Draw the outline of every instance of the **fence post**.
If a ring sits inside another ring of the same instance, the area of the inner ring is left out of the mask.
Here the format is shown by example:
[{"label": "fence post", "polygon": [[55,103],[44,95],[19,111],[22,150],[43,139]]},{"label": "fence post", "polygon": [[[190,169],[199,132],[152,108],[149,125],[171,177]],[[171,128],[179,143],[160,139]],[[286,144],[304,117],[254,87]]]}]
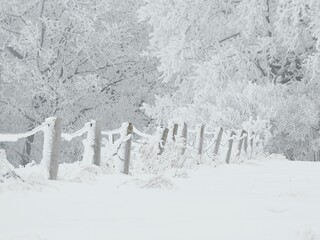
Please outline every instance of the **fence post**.
[{"label": "fence post", "polygon": [[43,158],[41,164],[41,165],[45,167],[49,180],[56,180],[57,178],[58,171],[60,158],[60,151],[61,141],[62,125],[61,120],[60,118],[50,117],[45,120],[46,125],[47,123],[47,128],[44,132]]},{"label": "fence post", "polygon": [[242,143],[244,143],[244,147],[243,147],[246,154],[247,154],[248,142],[248,132],[245,131],[246,134],[244,138],[244,142]]},{"label": "fence post", "polygon": [[254,144],[253,143],[253,139],[255,135],[254,131],[252,131],[250,137],[250,159],[252,154],[253,154],[253,150]]},{"label": "fence post", "polygon": [[101,126],[100,122],[96,121],[95,122],[95,126],[93,132],[94,130],[94,144],[93,148],[94,152],[93,157],[93,164],[99,166],[101,165]]},{"label": "fence post", "polygon": [[223,132],[223,128],[221,127],[218,133],[217,139],[216,142],[214,149],[214,158],[218,155],[219,149],[221,143]]},{"label": "fence post", "polygon": [[[311,134],[310,132],[311,138],[312,140],[317,139],[318,139],[320,135],[319,132],[319,125],[313,125],[315,126],[311,126]],[[320,159],[320,151],[318,150],[311,149],[311,152],[310,157],[311,157],[310,161],[319,161]]]},{"label": "fence post", "polygon": [[94,120],[92,120],[89,125],[89,130],[88,128],[86,143],[84,153],[84,157],[83,162],[84,162],[90,165],[93,164],[99,166],[100,166],[101,162],[101,126],[99,122]]},{"label": "fence post", "polygon": [[231,131],[230,138],[228,142],[228,149],[226,159],[226,163],[229,164],[230,162],[230,161],[232,150],[233,143],[234,139],[233,141],[233,136],[237,134],[233,131]]},{"label": "fence post", "polygon": [[159,151],[158,155],[160,155],[164,152],[164,148],[167,140],[169,130],[168,128],[164,128],[163,130],[162,128],[161,136],[159,144]]},{"label": "fence post", "polygon": [[[123,144],[124,144],[121,149],[122,153],[121,153],[120,157],[123,162],[123,169],[122,173],[127,175],[129,174],[130,158],[131,153],[132,137],[129,138],[129,139],[122,143]],[[124,123],[123,126],[124,128],[122,134],[121,132],[121,136],[122,138],[133,134],[133,127],[132,123]]]},{"label": "fence post", "polygon": [[114,144],[115,140],[115,136],[116,135],[112,134],[111,133],[109,141],[113,144]]},{"label": "fence post", "polygon": [[178,124],[174,123],[172,127],[172,137],[173,141],[176,141],[176,137],[178,132]]},{"label": "fence post", "polygon": [[243,129],[240,134],[240,139],[238,145],[238,151],[236,157],[239,158],[240,158],[242,147],[244,140],[245,137],[243,137],[246,133],[245,129],[244,131]]},{"label": "fence post", "polygon": [[203,124],[201,125],[197,125],[196,128],[196,135],[195,146],[197,150],[198,158],[198,163],[200,164],[202,160],[203,147],[204,135],[204,126]]},{"label": "fence post", "polygon": [[187,135],[187,124],[185,123],[181,123],[178,129],[179,131],[178,135],[179,137],[179,141],[181,141],[182,147],[181,151],[181,155],[185,155],[184,154],[186,151]]}]

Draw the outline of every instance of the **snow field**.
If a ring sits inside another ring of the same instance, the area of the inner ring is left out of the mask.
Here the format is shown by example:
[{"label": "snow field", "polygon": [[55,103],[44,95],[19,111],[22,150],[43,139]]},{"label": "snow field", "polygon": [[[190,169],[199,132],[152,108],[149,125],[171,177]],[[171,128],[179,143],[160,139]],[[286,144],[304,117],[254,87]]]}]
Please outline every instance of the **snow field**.
[{"label": "snow field", "polygon": [[[320,164],[311,162],[289,162],[278,156],[272,156],[266,159],[248,161],[242,164],[211,166],[201,166],[197,169],[185,170],[184,177],[158,177],[143,175],[135,176],[109,175],[89,169],[79,169],[72,174],[68,166],[62,167],[64,176],[60,176],[60,181],[40,181],[29,184],[29,190],[18,191],[12,186],[0,185],[0,240],[22,239],[27,240],[44,239],[48,240],[91,239],[97,240],[108,239],[116,240],[120,239],[157,240],[179,239],[184,240],[202,239],[287,240],[313,240],[320,239]],[[146,184],[152,182],[158,184]]]}]

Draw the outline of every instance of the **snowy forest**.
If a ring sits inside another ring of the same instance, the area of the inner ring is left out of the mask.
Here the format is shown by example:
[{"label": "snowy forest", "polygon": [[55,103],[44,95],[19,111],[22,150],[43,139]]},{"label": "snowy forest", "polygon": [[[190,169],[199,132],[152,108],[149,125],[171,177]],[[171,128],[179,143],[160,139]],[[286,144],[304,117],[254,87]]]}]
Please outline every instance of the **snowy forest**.
[{"label": "snowy forest", "polygon": [[[48,117],[55,116],[62,117],[64,129],[75,130],[91,119],[99,119],[104,127],[110,129],[118,126],[125,121],[130,121],[142,128],[166,123],[173,120],[184,121],[193,128],[196,124],[205,124],[208,130],[218,126],[230,129],[249,129],[259,134],[264,139],[264,151],[271,153],[282,153],[290,160],[308,160],[308,153],[317,146],[312,129],[319,130],[320,92],[318,81],[320,70],[319,54],[320,48],[320,2],[316,0],[304,1],[273,0],[257,1],[250,0],[236,1],[217,0],[213,1],[142,1],[130,0],[112,1],[100,0],[85,1],[15,0],[1,2],[1,39],[0,132],[12,133],[30,130],[42,123]],[[40,149],[33,136],[15,145],[2,144],[14,162],[24,165],[39,154],[37,150],[31,151],[31,144]]]},{"label": "snowy forest", "polygon": [[[101,183],[112,187],[125,184],[124,191],[131,190],[131,183],[139,188],[173,190],[183,178],[195,185],[183,198],[198,191],[196,183],[207,185],[211,178],[205,179],[209,172],[219,168],[227,174],[212,172],[213,184],[223,180],[227,186],[238,188],[229,182],[234,173],[242,187],[259,179],[265,183],[272,177],[285,189],[291,189],[294,196],[306,194],[315,202],[320,200],[318,165],[320,155],[320,0],[314,0],[0,0],[0,235],[0,240],[18,239],[12,234],[14,227],[8,219],[11,213],[1,206],[1,192],[20,192],[29,189],[51,188],[61,186],[47,182],[48,178],[62,182],[89,182],[102,176],[108,176]],[[163,232],[156,239],[219,239],[259,239],[264,233],[260,231],[248,235],[250,228],[233,232],[211,235],[203,229],[207,223],[188,236],[178,234],[187,224],[178,226],[179,231],[170,228],[156,229]],[[64,230],[32,232],[30,225],[21,239],[105,239],[110,236],[101,232],[96,235],[87,235],[81,231],[76,235],[60,235]],[[278,235],[261,239],[290,239],[313,240],[320,239],[319,225],[310,225],[297,234],[279,226]],[[113,239],[151,239],[149,234],[140,235],[128,225],[133,238],[125,234],[116,237],[118,225],[113,222]],[[251,176],[246,166],[263,164],[264,173]],[[296,226],[297,215],[294,211],[282,219]],[[56,123],[61,127],[61,141],[49,132],[55,130]],[[314,207],[313,224],[319,223],[320,207]],[[234,227],[242,218],[237,215],[224,216],[233,220]],[[274,202],[271,212],[287,211]],[[159,201],[156,192],[152,195],[143,196],[149,201]],[[43,177],[39,166],[45,166],[50,176]],[[173,195],[174,204],[178,210],[181,198]],[[292,197],[289,192],[263,193]],[[281,185],[284,174],[289,174],[291,180]],[[137,206],[144,199],[134,198],[131,206]],[[70,204],[70,214],[77,214],[76,206]],[[110,180],[115,173],[125,173],[125,176]],[[4,206],[10,206],[11,195],[4,199]],[[195,183],[188,179],[196,168]],[[233,162],[236,167],[228,170],[225,165]],[[117,199],[111,199],[107,204],[120,204]],[[303,209],[301,216],[306,218],[309,209]],[[299,168],[306,172],[305,178],[299,175]],[[8,235],[1,235],[5,223]],[[28,201],[31,206],[35,198],[33,194]],[[166,237],[167,232],[175,233],[173,238]],[[119,196],[127,198],[125,192],[118,192]],[[238,198],[228,192],[226,198]],[[112,209],[111,214],[116,219],[117,211]],[[300,193],[310,186],[310,193]],[[267,185],[262,184],[260,189],[269,189]],[[120,218],[129,217],[121,211]],[[295,205],[298,209],[302,202],[297,201]],[[57,158],[55,143],[59,145]],[[148,217],[143,214],[142,219],[147,222]],[[190,216],[191,222],[200,223]],[[196,215],[199,210],[189,210]],[[132,210],[132,216],[140,213]],[[222,224],[215,220],[211,220],[217,225]],[[96,184],[94,189],[102,191]],[[170,191],[164,193],[170,198]],[[34,214],[31,210],[25,216]],[[201,182],[200,172],[204,174]],[[263,220],[258,218],[257,224]],[[210,211],[209,203],[205,202]]]}]

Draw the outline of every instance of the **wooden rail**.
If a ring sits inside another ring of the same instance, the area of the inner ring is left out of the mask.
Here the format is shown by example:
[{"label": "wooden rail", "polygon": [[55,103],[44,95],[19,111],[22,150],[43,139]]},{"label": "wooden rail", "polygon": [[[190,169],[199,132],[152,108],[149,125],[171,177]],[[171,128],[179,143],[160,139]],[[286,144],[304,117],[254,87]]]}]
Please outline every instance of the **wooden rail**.
[{"label": "wooden rail", "polygon": [[[58,118],[52,117],[47,119],[42,125],[29,132],[20,134],[0,134],[0,142],[13,141],[33,135],[42,130],[44,134],[43,157],[41,163],[43,165],[49,180],[56,180],[58,172],[61,148],[61,140],[70,141],[77,137],[81,137],[86,134],[83,159],[84,164],[93,164],[99,166],[101,165],[101,144],[103,136],[107,136],[111,144],[116,145],[118,150],[117,154],[122,166],[119,171],[124,174],[129,174],[133,136],[135,135],[148,140],[158,141],[159,150],[157,155],[162,155],[166,148],[167,143],[179,144],[180,154],[185,155],[188,149],[196,151],[196,160],[198,164],[203,164],[203,154],[212,151],[213,155],[211,158],[212,161],[217,160],[221,146],[228,144],[225,161],[228,165],[232,161],[233,151],[236,142],[239,142],[236,146],[236,158],[240,158],[243,149],[245,154],[248,154],[248,142],[249,142],[251,154],[254,146],[254,133],[249,134],[243,129],[239,136],[233,131],[225,131],[221,128],[214,132],[205,132],[205,125],[198,125],[195,130],[190,130],[190,135],[194,134],[194,143],[192,147],[187,144],[188,131],[188,127],[186,123],[173,123],[167,128],[160,128],[156,136],[153,136],[142,132],[135,128],[132,123],[124,123],[120,128],[109,131],[102,131],[100,123],[93,120],[88,123],[81,129],[72,134],[62,133],[62,121]],[[205,136],[213,136],[211,143],[204,148]],[[224,133],[228,136],[224,144],[222,142]],[[114,135],[120,135],[120,139],[115,141]]]}]

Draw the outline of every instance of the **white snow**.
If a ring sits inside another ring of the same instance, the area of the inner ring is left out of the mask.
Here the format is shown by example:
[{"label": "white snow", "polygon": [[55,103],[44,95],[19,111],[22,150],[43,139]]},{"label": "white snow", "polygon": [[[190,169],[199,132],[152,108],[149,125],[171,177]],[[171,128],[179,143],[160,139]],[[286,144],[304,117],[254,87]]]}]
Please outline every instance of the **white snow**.
[{"label": "white snow", "polygon": [[96,128],[97,122],[93,120],[91,120],[87,134],[87,138],[84,140],[83,141],[84,146],[83,163],[87,165],[89,165],[93,164],[94,160],[94,148],[96,140]]},{"label": "white snow", "polygon": [[[0,240],[69,240],[73,239],[82,240],[126,240],[130,239],[139,240],[214,240],[234,239],[241,240],[316,240],[320,238],[320,162],[290,162],[278,156],[272,156],[266,159],[253,160],[240,164],[209,166],[200,166],[196,169],[172,171],[163,176],[130,176],[105,174],[97,166],[86,170],[79,164],[61,165],[59,169],[59,181],[48,181],[27,183],[29,190],[23,190],[0,184]],[[23,178],[23,172],[27,169],[21,169],[17,171]]]},{"label": "white snow", "polygon": [[11,165],[7,159],[7,158],[5,150],[1,149],[0,150],[0,183],[6,181],[10,179],[17,179],[18,177],[14,171],[14,167]]}]

